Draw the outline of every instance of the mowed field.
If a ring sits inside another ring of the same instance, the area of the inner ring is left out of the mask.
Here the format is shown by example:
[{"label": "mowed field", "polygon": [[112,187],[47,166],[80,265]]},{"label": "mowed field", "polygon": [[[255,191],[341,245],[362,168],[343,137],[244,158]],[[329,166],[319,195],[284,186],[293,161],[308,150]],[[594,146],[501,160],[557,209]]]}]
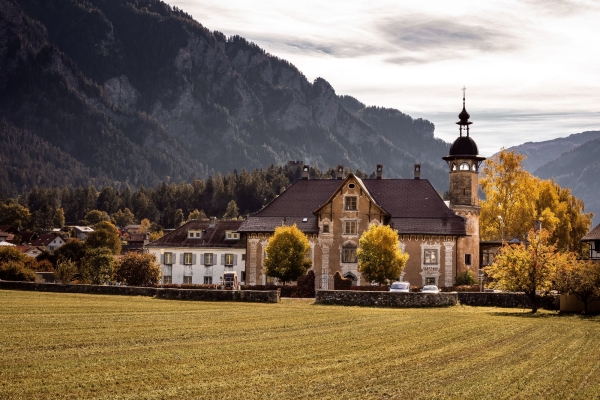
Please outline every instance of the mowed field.
[{"label": "mowed field", "polygon": [[227,398],[246,399],[297,398],[301,399],[474,398],[600,398],[600,317],[585,317],[545,312],[533,316],[525,310],[463,307],[432,309],[387,309],[313,305],[311,300],[284,300],[279,304],[186,302],[139,297],[0,291],[0,399],[25,398]]}]

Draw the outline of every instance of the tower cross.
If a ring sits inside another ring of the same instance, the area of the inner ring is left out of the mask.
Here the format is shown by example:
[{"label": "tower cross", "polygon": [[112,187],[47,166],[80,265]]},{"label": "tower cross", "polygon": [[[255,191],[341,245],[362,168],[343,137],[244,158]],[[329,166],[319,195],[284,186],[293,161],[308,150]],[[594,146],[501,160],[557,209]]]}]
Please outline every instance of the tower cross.
[{"label": "tower cross", "polygon": [[463,100],[465,97],[465,92],[467,88],[463,85],[463,88],[461,89],[463,92]]}]

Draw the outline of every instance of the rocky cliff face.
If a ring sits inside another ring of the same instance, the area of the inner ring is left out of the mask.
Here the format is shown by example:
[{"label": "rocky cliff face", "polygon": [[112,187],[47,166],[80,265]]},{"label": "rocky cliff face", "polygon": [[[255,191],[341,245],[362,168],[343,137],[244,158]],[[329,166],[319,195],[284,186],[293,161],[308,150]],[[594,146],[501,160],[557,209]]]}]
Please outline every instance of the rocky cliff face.
[{"label": "rocky cliff face", "polygon": [[[20,59],[27,58],[26,65],[37,65],[35,47],[47,46],[48,55],[41,68],[54,73],[54,83],[34,81],[37,73],[30,73],[30,94],[22,97],[14,107],[2,110],[2,114],[18,128],[26,128],[43,137],[91,169],[89,174],[137,184],[153,184],[161,180],[184,180],[242,168],[251,169],[298,159],[323,168],[340,164],[371,173],[379,162],[384,164],[387,177],[411,177],[414,163],[422,163],[422,175],[441,190],[447,190],[448,174],[441,157],[447,154],[448,144],[433,137],[433,125],[427,121],[412,118],[398,111],[365,106],[357,100],[339,96],[327,81],[321,78],[311,82],[291,64],[272,55],[240,37],[227,38],[218,32],[211,32],[182,12],[156,0],[91,0],[85,1],[41,0],[0,0],[3,21],[14,20],[17,14],[24,22],[12,24],[25,32],[25,44],[2,58],[1,83],[10,77]],[[39,109],[40,96],[50,98],[55,105],[42,116],[30,109]],[[44,120],[50,118],[53,134],[44,134]],[[86,129],[73,129],[72,125],[83,125]],[[0,101],[9,102],[5,92]],[[72,123],[64,122],[69,114]]]}]

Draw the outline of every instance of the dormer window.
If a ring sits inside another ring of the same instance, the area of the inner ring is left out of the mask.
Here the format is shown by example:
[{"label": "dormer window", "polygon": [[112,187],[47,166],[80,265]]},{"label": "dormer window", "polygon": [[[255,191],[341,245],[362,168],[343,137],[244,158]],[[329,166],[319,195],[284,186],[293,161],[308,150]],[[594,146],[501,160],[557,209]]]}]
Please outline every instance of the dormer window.
[{"label": "dormer window", "polygon": [[202,237],[202,231],[200,230],[191,230],[189,231],[188,232],[188,238],[199,239]]},{"label": "dormer window", "polygon": [[226,231],[226,240],[238,240],[240,239],[240,235],[239,232],[230,231]]}]

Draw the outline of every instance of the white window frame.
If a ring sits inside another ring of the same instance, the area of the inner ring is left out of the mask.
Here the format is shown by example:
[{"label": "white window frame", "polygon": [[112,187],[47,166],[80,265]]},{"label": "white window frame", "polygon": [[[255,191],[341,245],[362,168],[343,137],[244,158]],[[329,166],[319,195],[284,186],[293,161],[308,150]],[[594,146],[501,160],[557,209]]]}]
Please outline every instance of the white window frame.
[{"label": "white window frame", "polygon": [[239,232],[230,231],[226,231],[226,240],[238,240],[240,239],[240,235]]},{"label": "white window frame", "polygon": [[226,253],[225,256],[225,266],[233,266],[234,262],[234,254],[232,253]]},{"label": "white window frame", "polygon": [[[205,253],[204,256],[204,265],[209,266],[215,265],[214,264],[214,253]],[[207,261],[210,260],[210,262]]]},{"label": "white window frame", "polygon": [[191,253],[184,253],[184,265],[192,265],[193,258],[193,254]]},{"label": "white window frame", "polygon": [[205,283],[203,284],[212,284],[212,276],[204,276],[203,282]]},{"label": "white window frame", "polygon": [[164,264],[167,265],[173,265],[173,253],[171,252],[165,252],[164,255]]}]

